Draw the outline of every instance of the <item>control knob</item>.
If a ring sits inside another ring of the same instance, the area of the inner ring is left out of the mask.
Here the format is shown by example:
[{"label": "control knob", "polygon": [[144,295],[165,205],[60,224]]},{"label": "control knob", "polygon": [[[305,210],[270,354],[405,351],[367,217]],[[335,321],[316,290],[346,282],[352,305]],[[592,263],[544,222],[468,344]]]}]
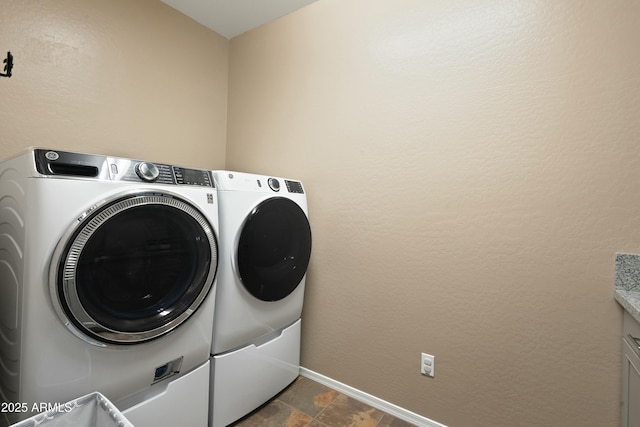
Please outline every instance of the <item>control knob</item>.
[{"label": "control knob", "polygon": [[268,180],[268,184],[271,189],[276,192],[278,192],[280,189],[280,184],[277,178],[269,178]]},{"label": "control knob", "polygon": [[151,182],[155,181],[159,176],[160,172],[158,168],[155,164],[148,162],[139,162],[135,167],[135,171],[138,176],[144,181]]}]

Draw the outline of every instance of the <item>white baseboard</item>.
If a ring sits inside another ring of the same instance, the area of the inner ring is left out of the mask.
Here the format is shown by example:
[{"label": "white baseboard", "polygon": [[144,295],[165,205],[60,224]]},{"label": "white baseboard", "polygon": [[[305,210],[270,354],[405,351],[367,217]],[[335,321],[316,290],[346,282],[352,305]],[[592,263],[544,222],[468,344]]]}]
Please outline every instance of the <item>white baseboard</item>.
[{"label": "white baseboard", "polygon": [[300,367],[300,375],[306,377],[331,388],[343,394],[363,402],[375,408],[390,414],[405,421],[421,427],[448,427],[443,424],[434,421],[393,404],[347,385],[303,367]]}]

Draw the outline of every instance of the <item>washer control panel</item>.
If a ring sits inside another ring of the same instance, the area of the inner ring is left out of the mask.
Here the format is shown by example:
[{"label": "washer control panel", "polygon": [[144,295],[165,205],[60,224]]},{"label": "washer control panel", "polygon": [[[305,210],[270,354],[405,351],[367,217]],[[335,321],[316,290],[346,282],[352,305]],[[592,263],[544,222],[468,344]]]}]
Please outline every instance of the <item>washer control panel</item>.
[{"label": "washer control panel", "polygon": [[209,187],[213,187],[213,180],[210,171],[195,169],[190,169],[178,167],[173,167],[174,175],[178,184],[193,185],[197,185]]},{"label": "washer control panel", "polygon": [[187,168],[145,161],[62,151],[41,149],[34,149],[34,157],[36,170],[40,175],[73,178],[95,179],[102,180],[151,183],[175,185],[189,185],[209,187],[214,187],[214,182],[210,171],[198,169]]}]

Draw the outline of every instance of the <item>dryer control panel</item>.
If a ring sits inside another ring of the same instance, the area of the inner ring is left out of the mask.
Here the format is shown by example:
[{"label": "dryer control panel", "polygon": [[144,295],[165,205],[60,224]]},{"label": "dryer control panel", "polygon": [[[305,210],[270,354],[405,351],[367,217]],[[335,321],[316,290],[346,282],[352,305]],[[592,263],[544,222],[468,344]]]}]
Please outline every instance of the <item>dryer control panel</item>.
[{"label": "dryer control panel", "polygon": [[[287,192],[291,193],[295,193],[304,194],[302,183],[298,181],[283,179],[286,186]],[[280,179],[271,177],[272,178],[268,178],[267,182],[270,189],[275,192],[279,192],[281,187]],[[258,185],[261,186],[259,179],[258,181]]]},{"label": "dryer control panel", "polygon": [[298,193],[303,194],[304,192],[302,185],[302,183],[298,181],[285,180],[285,183],[287,188],[290,193]]},{"label": "dryer control panel", "polygon": [[210,171],[206,170],[187,168],[138,160],[97,155],[44,149],[34,149],[34,157],[36,170],[40,175],[72,178],[95,179],[111,181],[119,181],[151,183],[175,185],[189,185],[209,187],[214,187],[214,182]]}]

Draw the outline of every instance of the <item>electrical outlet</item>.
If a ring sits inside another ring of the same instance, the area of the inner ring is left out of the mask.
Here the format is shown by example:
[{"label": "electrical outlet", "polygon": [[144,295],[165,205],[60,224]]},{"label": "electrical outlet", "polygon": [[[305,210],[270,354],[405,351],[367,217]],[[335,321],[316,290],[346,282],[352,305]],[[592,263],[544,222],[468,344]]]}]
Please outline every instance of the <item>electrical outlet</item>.
[{"label": "electrical outlet", "polygon": [[435,367],[435,356],[425,353],[421,353],[421,373],[427,376],[434,377]]}]

